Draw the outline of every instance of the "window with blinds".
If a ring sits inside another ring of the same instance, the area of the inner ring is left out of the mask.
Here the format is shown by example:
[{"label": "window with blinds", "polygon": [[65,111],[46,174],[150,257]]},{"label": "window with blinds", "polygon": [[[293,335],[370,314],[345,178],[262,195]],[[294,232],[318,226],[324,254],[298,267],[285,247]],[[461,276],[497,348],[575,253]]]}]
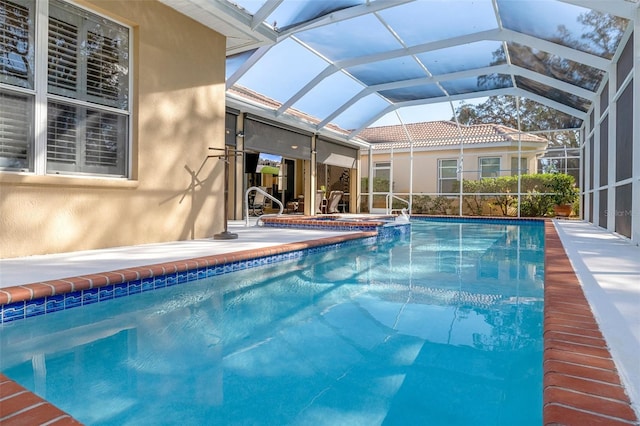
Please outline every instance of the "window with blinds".
[{"label": "window with blinds", "polygon": [[24,88],[33,88],[34,51],[32,42],[35,29],[33,23],[34,5],[32,1],[9,0],[0,0],[0,82]]},{"label": "window with blinds", "polygon": [[48,107],[47,146],[47,153],[48,165],[58,163],[74,165],[78,164],[77,155],[77,135],[78,121],[76,107],[57,103],[49,103]]},{"label": "window with blinds", "polygon": [[[7,85],[0,92],[0,170],[45,170],[38,173],[87,173],[122,177],[127,175],[129,120],[129,29],[117,23],[61,0],[49,0],[48,19],[38,20],[35,11],[35,0],[0,0],[0,83]],[[44,26],[47,33],[47,65],[35,74],[34,59],[36,57],[34,35],[38,25]],[[39,127],[46,128],[42,135],[34,135],[35,121],[34,105],[46,105],[46,109]],[[46,79],[46,93],[39,93],[35,88],[34,80]],[[46,152],[39,156],[34,146],[46,147]],[[40,166],[34,165],[34,157]]]},{"label": "window with blinds", "polygon": [[47,140],[47,169],[48,173],[67,172],[80,172],[100,174],[117,174],[123,172],[125,156],[127,122],[125,117],[117,114],[89,109],[83,107],[57,102],[49,102],[48,107]]},{"label": "window with blinds", "polygon": [[[35,30],[33,23],[34,5],[32,1],[14,0],[15,1],[0,0],[0,83],[23,89],[33,89],[34,52],[32,42]],[[28,171],[33,169],[33,136],[34,98],[33,94],[2,89],[0,93],[0,170]]]},{"label": "window with blinds", "polygon": [[120,56],[117,42],[111,38],[89,31],[88,34],[88,45],[93,47],[88,55],[87,60],[87,94],[101,100],[116,101],[119,99],[119,89],[118,80],[120,76],[117,70]]},{"label": "window with blinds", "polygon": [[84,154],[84,160],[86,165],[93,168],[97,171],[101,168],[109,168],[121,161],[119,154],[122,150],[123,141],[119,140],[119,130],[125,127],[118,115],[105,112],[88,110],[86,113],[86,137],[87,141]]},{"label": "window with blinds", "polygon": [[128,99],[128,44],[128,30],[124,27],[66,3],[51,0],[48,33],[48,89],[50,93],[126,110]]},{"label": "window with blinds", "polygon": [[67,23],[52,16],[49,20],[48,45],[48,80],[49,92],[64,95],[72,96],[76,92],[77,80],[78,56],[77,47],[78,31],[76,26]]},{"label": "window with blinds", "polygon": [[9,93],[4,91],[0,91],[0,169],[17,170],[30,170],[32,167],[32,150],[33,144],[32,133],[33,135],[32,126],[34,114],[33,101],[33,96]]}]

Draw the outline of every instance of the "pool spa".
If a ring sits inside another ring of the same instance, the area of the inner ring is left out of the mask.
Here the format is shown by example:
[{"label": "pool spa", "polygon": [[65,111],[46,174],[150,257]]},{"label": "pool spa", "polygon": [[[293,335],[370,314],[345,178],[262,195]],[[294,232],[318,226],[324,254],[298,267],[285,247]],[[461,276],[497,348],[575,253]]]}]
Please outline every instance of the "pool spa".
[{"label": "pool spa", "polygon": [[542,400],[544,225],[539,221],[412,221],[410,233],[401,233],[395,238],[369,238],[304,251],[276,262],[256,261],[251,268],[165,287],[113,300],[5,323],[2,330],[2,373],[86,424],[446,424],[541,424]]}]

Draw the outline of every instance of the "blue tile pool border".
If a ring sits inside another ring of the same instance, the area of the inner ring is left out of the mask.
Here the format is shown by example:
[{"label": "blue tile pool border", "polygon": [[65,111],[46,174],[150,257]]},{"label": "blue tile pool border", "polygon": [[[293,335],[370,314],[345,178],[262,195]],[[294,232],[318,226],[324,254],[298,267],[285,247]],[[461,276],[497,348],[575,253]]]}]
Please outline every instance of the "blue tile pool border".
[{"label": "blue tile pool border", "polygon": [[[0,325],[31,317],[49,314],[76,307],[99,303],[158,289],[188,283],[196,280],[269,264],[277,263],[353,245],[369,245],[379,241],[387,241],[400,238],[410,233],[410,223],[387,221],[351,223],[339,220],[329,221],[294,220],[268,225],[286,228],[309,227],[317,227],[319,223],[333,223],[343,231],[359,231],[363,234],[358,237],[334,237],[310,247],[287,249],[275,254],[261,255],[262,251],[257,250],[253,256],[245,256],[241,259],[219,262],[201,267],[197,258],[174,262],[168,268],[164,264],[162,272],[141,278],[135,270],[151,271],[153,265],[136,268],[125,272],[134,273],[134,278],[126,279],[123,271],[114,271],[95,275],[104,281],[95,283],[88,277],[77,277],[92,283],[89,288],[75,289],[69,280],[53,280],[65,282],[72,290],[62,292],[55,290],[50,294],[43,297],[33,296],[0,304]],[[516,224],[533,223],[544,224],[544,219],[465,217],[412,216],[410,221],[429,221],[438,222]],[[55,286],[49,282],[32,284],[49,286],[48,291]],[[211,257],[234,258],[234,252],[224,255]],[[190,265],[178,271],[177,265]],[[10,288],[3,288],[0,292],[5,293],[10,292]],[[114,282],[109,280],[108,275],[115,276]],[[19,286],[23,292],[29,285]],[[313,221],[313,226],[303,223]],[[175,269],[168,273],[165,269]],[[334,225],[330,230],[337,230]]]},{"label": "blue tile pool border", "polygon": [[[36,316],[50,314],[64,310],[112,300],[119,298],[176,285],[180,285],[201,279],[222,275],[238,271],[291,260],[296,260],[307,256],[351,246],[363,246],[375,244],[381,238],[387,239],[392,236],[388,230],[381,233],[364,234],[361,238],[343,240],[300,249],[230,261],[142,278],[137,278],[112,284],[108,284],[86,289],[56,294],[44,297],[7,303],[0,305],[0,324],[7,324],[11,322]],[[222,257],[229,258],[234,258],[232,253]],[[189,260],[174,262],[182,265]],[[330,240],[340,240],[340,237],[335,237]],[[149,270],[149,266],[140,269]]]}]

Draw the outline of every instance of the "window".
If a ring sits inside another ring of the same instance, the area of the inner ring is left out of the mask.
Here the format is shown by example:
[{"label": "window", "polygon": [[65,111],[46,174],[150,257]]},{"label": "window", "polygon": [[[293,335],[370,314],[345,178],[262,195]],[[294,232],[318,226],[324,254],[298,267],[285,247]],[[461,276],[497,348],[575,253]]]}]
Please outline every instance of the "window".
[{"label": "window", "polygon": [[520,158],[520,164],[518,167],[518,157],[511,157],[511,175],[513,176],[517,176],[520,171],[520,174],[527,174],[528,172],[528,159],[526,158]]},{"label": "window", "polygon": [[0,170],[8,169],[19,170],[31,170],[33,167],[33,126],[34,108],[33,97],[26,94],[8,92],[0,89]]},{"label": "window", "polygon": [[[60,0],[51,0],[45,9],[48,19],[37,19],[44,14],[35,12],[36,0],[0,0],[0,170],[16,170],[33,172],[37,174],[92,174],[123,177],[127,175],[130,110],[129,101],[129,71],[130,67],[129,28]],[[46,45],[41,46],[34,41],[36,29],[46,32]],[[46,66],[36,67],[35,62],[42,57],[46,57]]]},{"label": "window", "polygon": [[391,162],[379,162],[374,164],[374,175],[373,192],[389,192],[391,189],[390,183],[391,183]]},{"label": "window", "polygon": [[[0,169],[31,169],[33,165],[33,121],[34,117],[33,74],[34,53],[32,43],[35,36],[35,30],[32,23],[32,19],[35,13],[35,5],[31,2],[17,2],[0,0]],[[8,85],[23,90],[5,90]]]},{"label": "window", "polygon": [[438,189],[439,193],[453,193],[455,184],[458,180],[458,167],[457,160],[449,160],[443,159],[438,162],[439,167],[438,180]]},{"label": "window", "polygon": [[538,159],[537,168],[544,173],[563,173],[573,175],[577,182],[579,182],[580,172],[580,149],[566,146],[560,146],[562,147],[548,148],[544,156]]},{"label": "window", "polygon": [[484,158],[480,158],[479,161],[480,178],[489,178],[496,177],[500,176],[500,157],[486,157]]}]

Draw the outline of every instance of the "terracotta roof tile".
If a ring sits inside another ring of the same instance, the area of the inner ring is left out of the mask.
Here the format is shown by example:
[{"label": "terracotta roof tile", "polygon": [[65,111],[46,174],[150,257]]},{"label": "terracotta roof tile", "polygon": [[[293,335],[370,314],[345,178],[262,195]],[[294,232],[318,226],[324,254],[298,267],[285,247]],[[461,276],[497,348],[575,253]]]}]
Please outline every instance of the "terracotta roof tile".
[{"label": "terracotta roof tile", "polygon": [[[489,124],[471,125],[461,125],[459,129],[457,124],[451,121],[432,121],[408,124],[404,126],[400,125],[374,127],[365,129],[358,134],[357,138],[372,144],[378,150],[390,149],[392,143],[395,149],[410,148],[409,140],[413,141],[414,148],[423,148],[459,145],[460,137],[464,138],[466,144],[505,143],[513,143],[518,141],[518,130],[502,125]],[[244,87],[235,85],[228,90],[237,96],[277,111],[282,106],[280,102]],[[319,119],[293,108],[288,108],[286,114],[314,125],[321,123]],[[522,133],[522,141],[529,143],[538,143],[542,146],[548,143],[547,139],[532,134]],[[351,132],[329,123],[326,127],[339,134],[346,136]]]},{"label": "terracotta roof tile", "polygon": [[[466,144],[505,143],[518,143],[518,130],[502,125],[485,124],[475,125],[461,125],[459,129],[456,123],[449,121],[433,121],[431,122],[412,123],[403,126],[399,125],[375,127],[365,129],[359,134],[360,138],[374,145],[374,149],[390,149],[392,144],[395,149],[402,148],[408,148],[410,139],[415,148],[454,145],[459,145],[461,136]],[[546,139],[532,134],[522,133],[521,140],[528,143],[539,143],[543,145],[549,143]]]},{"label": "terracotta roof tile", "polygon": [[[256,92],[242,86],[234,85],[228,91],[238,96],[270,108],[277,111],[282,105],[281,103],[275,100]],[[312,124],[316,125],[320,123],[319,119],[294,108],[288,108],[285,113],[305,121]],[[332,124],[329,124],[325,127],[344,136],[348,135],[350,132],[337,126]]]}]

